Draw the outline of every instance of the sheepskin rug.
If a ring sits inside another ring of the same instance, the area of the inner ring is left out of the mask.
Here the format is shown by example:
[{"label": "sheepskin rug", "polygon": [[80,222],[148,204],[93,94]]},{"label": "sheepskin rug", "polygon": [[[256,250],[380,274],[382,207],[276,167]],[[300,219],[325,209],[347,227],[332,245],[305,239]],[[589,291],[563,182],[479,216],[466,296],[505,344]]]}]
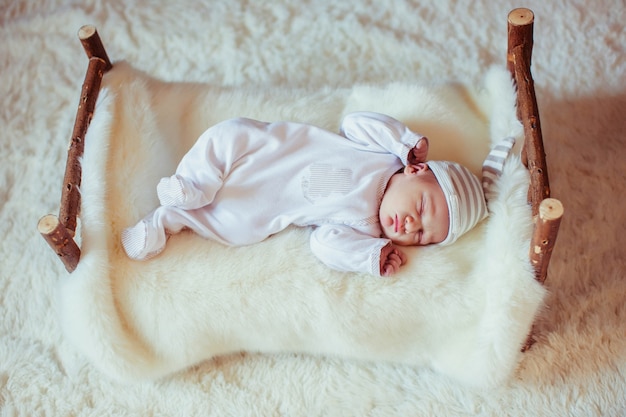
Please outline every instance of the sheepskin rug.
[{"label": "sheepskin rug", "polygon": [[[0,4],[0,96],[2,111],[0,186],[3,264],[1,271],[0,408],[3,415],[532,415],[620,416],[626,407],[625,212],[621,197],[626,190],[624,112],[626,108],[625,9],[619,2],[473,2],[335,1],[254,3],[225,1],[147,4],[121,1],[80,3],[19,1]],[[526,174],[515,156],[511,158],[491,204],[491,217],[452,247],[412,249],[408,266],[392,280],[328,271],[308,252],[307,229],[290,229],[252,247],[232,249],[183,233],[172,238],[164,255],[145,264],[127,260],[121,251],[118,234],[156,204],[155,181],[171,172],[182,154],[208,125],[231,116],[307,121],[336,131],[341,115],[358,109],[390,113],[431,138],[432,158],[457,159],[477,172],[491,142],[505,135],[520,135],[512,104],[513,91],[504,69],[507,12],[518,5],[532,8],[536,16],[533,64],[553,193],[566,209],[545,289],[534,282],[526,259],[531,223],[525,200]],[[58,209],[65,156],[87,62],[75,32],[84,24],[96,24],[115,67],[107,74],[86,144],[80,234],[83,257],[77,270],[69,275],[35,230],[38,217]],[[518,352],[534,319],[538,341],[528,353]]]}]

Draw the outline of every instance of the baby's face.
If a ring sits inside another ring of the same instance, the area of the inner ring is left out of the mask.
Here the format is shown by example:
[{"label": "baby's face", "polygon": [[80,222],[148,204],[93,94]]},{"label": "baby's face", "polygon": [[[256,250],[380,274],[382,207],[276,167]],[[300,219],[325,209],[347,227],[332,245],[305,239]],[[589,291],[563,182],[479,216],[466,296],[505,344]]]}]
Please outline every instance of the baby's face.
[{"label": "baby's face", "polygon": [[379,211],[379,219],[384,235],[395,244],[403,246],[416,245],[425,245],[442,242],[447,236],[449,228],[449,220],[448,207],[445,196],[435,176],[428,168],[426,162],[414,165],[410,165],[405,168],[404,172],[394,175],[390,180],[385,191]]}]

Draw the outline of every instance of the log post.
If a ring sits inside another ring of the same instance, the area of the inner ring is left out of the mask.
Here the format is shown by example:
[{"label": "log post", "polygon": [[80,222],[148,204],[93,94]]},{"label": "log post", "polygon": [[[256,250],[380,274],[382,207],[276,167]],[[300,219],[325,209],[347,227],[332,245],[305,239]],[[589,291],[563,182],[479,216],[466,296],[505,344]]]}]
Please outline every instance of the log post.
[{"label": "log post", "polygon": [[[539,207],[539,214],[535,216],[533,233],[532,235],[529,255],[530,261],[535,273],[535,279],[543,285],[547,277],[547,272],[550,260],[557,236],[564,210],[562,203],[558,200],[553,198],[547,198],[542,201]],[[536,341],[533,335],[536,333],[534,325],[522,349],[522,353],[528,351]]]},{"label": "log post", "polygon": [[83,85],[77,113],[68,153],[64,178],[64,186],[62,192],[59,218],[61,222],[73,237],[76,229],[76,219],[80,210],[80,187],[82,171],[80,162],[84,149],[84,138],[92,118],[106,64],[101,58],[91,58]]},{"label": "log post", "polygon": [[49,245],[59,257],[68,272],[73,272],[77,266],[80,258],[80,249],[74,240],[72,235],[59,220],[56,216],[50,214],[41,218],[38,223],[38,230]]},{"label": "log post", "polygon": [[85,51],[89,59],[94,58],[99,58],[105,61],[106,65],[104,69],[105,72],[111,69],[112,65],[102,43],[98,33],[95,27],[91,25],[86,25],[79,28],[78,36]]},{"label": "log post", "polygon": [[508,38],[507,61],[507,65],[510,72],[514,75],[514,69],[512,52],[517,47],[521,45],[525,59],[530,65],[531,61],[533,41],[534,14],[530,9],[524,8],[518,8],[511,11],[508,16],[508,27],[507,34]]},{"label": "log post", "polygon": [[539,113],[536,98],[533,77],[530,69],[532,55],[534,15],[530,9],[520,8],[510,12],[508,18],[508,33],[507,66],[512,75],[517,87],[517,111],[519,120],[523,123],[525,137],[522,153],[522,158],[529,171],[531,178],[531,182],[528,199],[531,205],[533,216],[537,215],[540,203],[546,198],[550,197],[548,173],[541,128]]},{"label": "log post", "polygon": [[541,202],[538,215],[535,219],[534,229],[531,241],[530,260],[532,265],[535,269],[535,276],[538,281],[543,284],[547,276],[547,271],[551,255],[554,247],[564,210],[562,203],[558,200],[553,198],[547,198]]}]

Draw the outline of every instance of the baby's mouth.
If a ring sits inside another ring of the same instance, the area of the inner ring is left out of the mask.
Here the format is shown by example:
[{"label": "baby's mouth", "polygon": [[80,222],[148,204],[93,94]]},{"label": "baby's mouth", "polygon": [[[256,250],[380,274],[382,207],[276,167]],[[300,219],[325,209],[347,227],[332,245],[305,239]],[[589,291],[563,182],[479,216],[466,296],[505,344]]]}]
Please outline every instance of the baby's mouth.
[{"label": "baby's mouth", "polygon": [[394,229],[395,233],[398,233],[399,227],[398,215],[396,213],[394,221]]}]

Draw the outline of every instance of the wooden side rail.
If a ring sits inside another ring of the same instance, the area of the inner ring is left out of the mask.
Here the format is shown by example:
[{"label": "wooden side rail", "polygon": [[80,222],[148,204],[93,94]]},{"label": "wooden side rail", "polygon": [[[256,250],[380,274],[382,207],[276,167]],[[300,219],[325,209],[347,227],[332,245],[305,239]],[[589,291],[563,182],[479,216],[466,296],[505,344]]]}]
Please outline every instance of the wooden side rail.
[{"label": "wooden side rail", "polygon": [[37,229],[62,261],[68,272],[74,271],[80,259],[80,249],[74,240],[81,202],[80,191],[82,172],[80,161],[84,151],[84,139],[93,115],[103,76],[112,66],[94,26],[83,26],[79,31],[78,36],[89,59],[89,63],[83,84],[74,126],[68,151],[59,213],[58,217],[50,214],[40,218]]},{"label": "wooden side rail", "polygon": [[534,15],[531,10],[524,8],[519,8],[511,11],[508,17],[508,31],[507,66],[517,86],[517,105],[518,117],[524,126],[524,144],[522,152],[522,156],[524,163],[529,170],[530,180],[528,198],[535,221],[535,225],[529,253],[529,257],[535,270],[535,277],[539,282],[545,283],[549,261],[556,239],[563,211],[563,207],[559,200],[550,198],[550,191],[547,166],[543,143],[539,113],[536,98],[534,84],[530,68],[532,55]]},{"label": "wooden side rail", "polygon": [[[529,258],[535,272],[535,279],[543,285],[545,281],[551,256],[556,240],[564,210],[563,206],[559,200],[550,197],[550,190],[547,165],[533,79],[530,67],[532,55],[534,15],[530,9],[519,8],[511,11],[508,17],[508,33],[507,66],[517,87],[517,115],[524,128],[524,145],[522,151],[522,160],[529,170],[530,178],[528,197],[534,219],[534,228],[530,246]],[[534,326],[521,351],[527,351],[535,343]]]}]

